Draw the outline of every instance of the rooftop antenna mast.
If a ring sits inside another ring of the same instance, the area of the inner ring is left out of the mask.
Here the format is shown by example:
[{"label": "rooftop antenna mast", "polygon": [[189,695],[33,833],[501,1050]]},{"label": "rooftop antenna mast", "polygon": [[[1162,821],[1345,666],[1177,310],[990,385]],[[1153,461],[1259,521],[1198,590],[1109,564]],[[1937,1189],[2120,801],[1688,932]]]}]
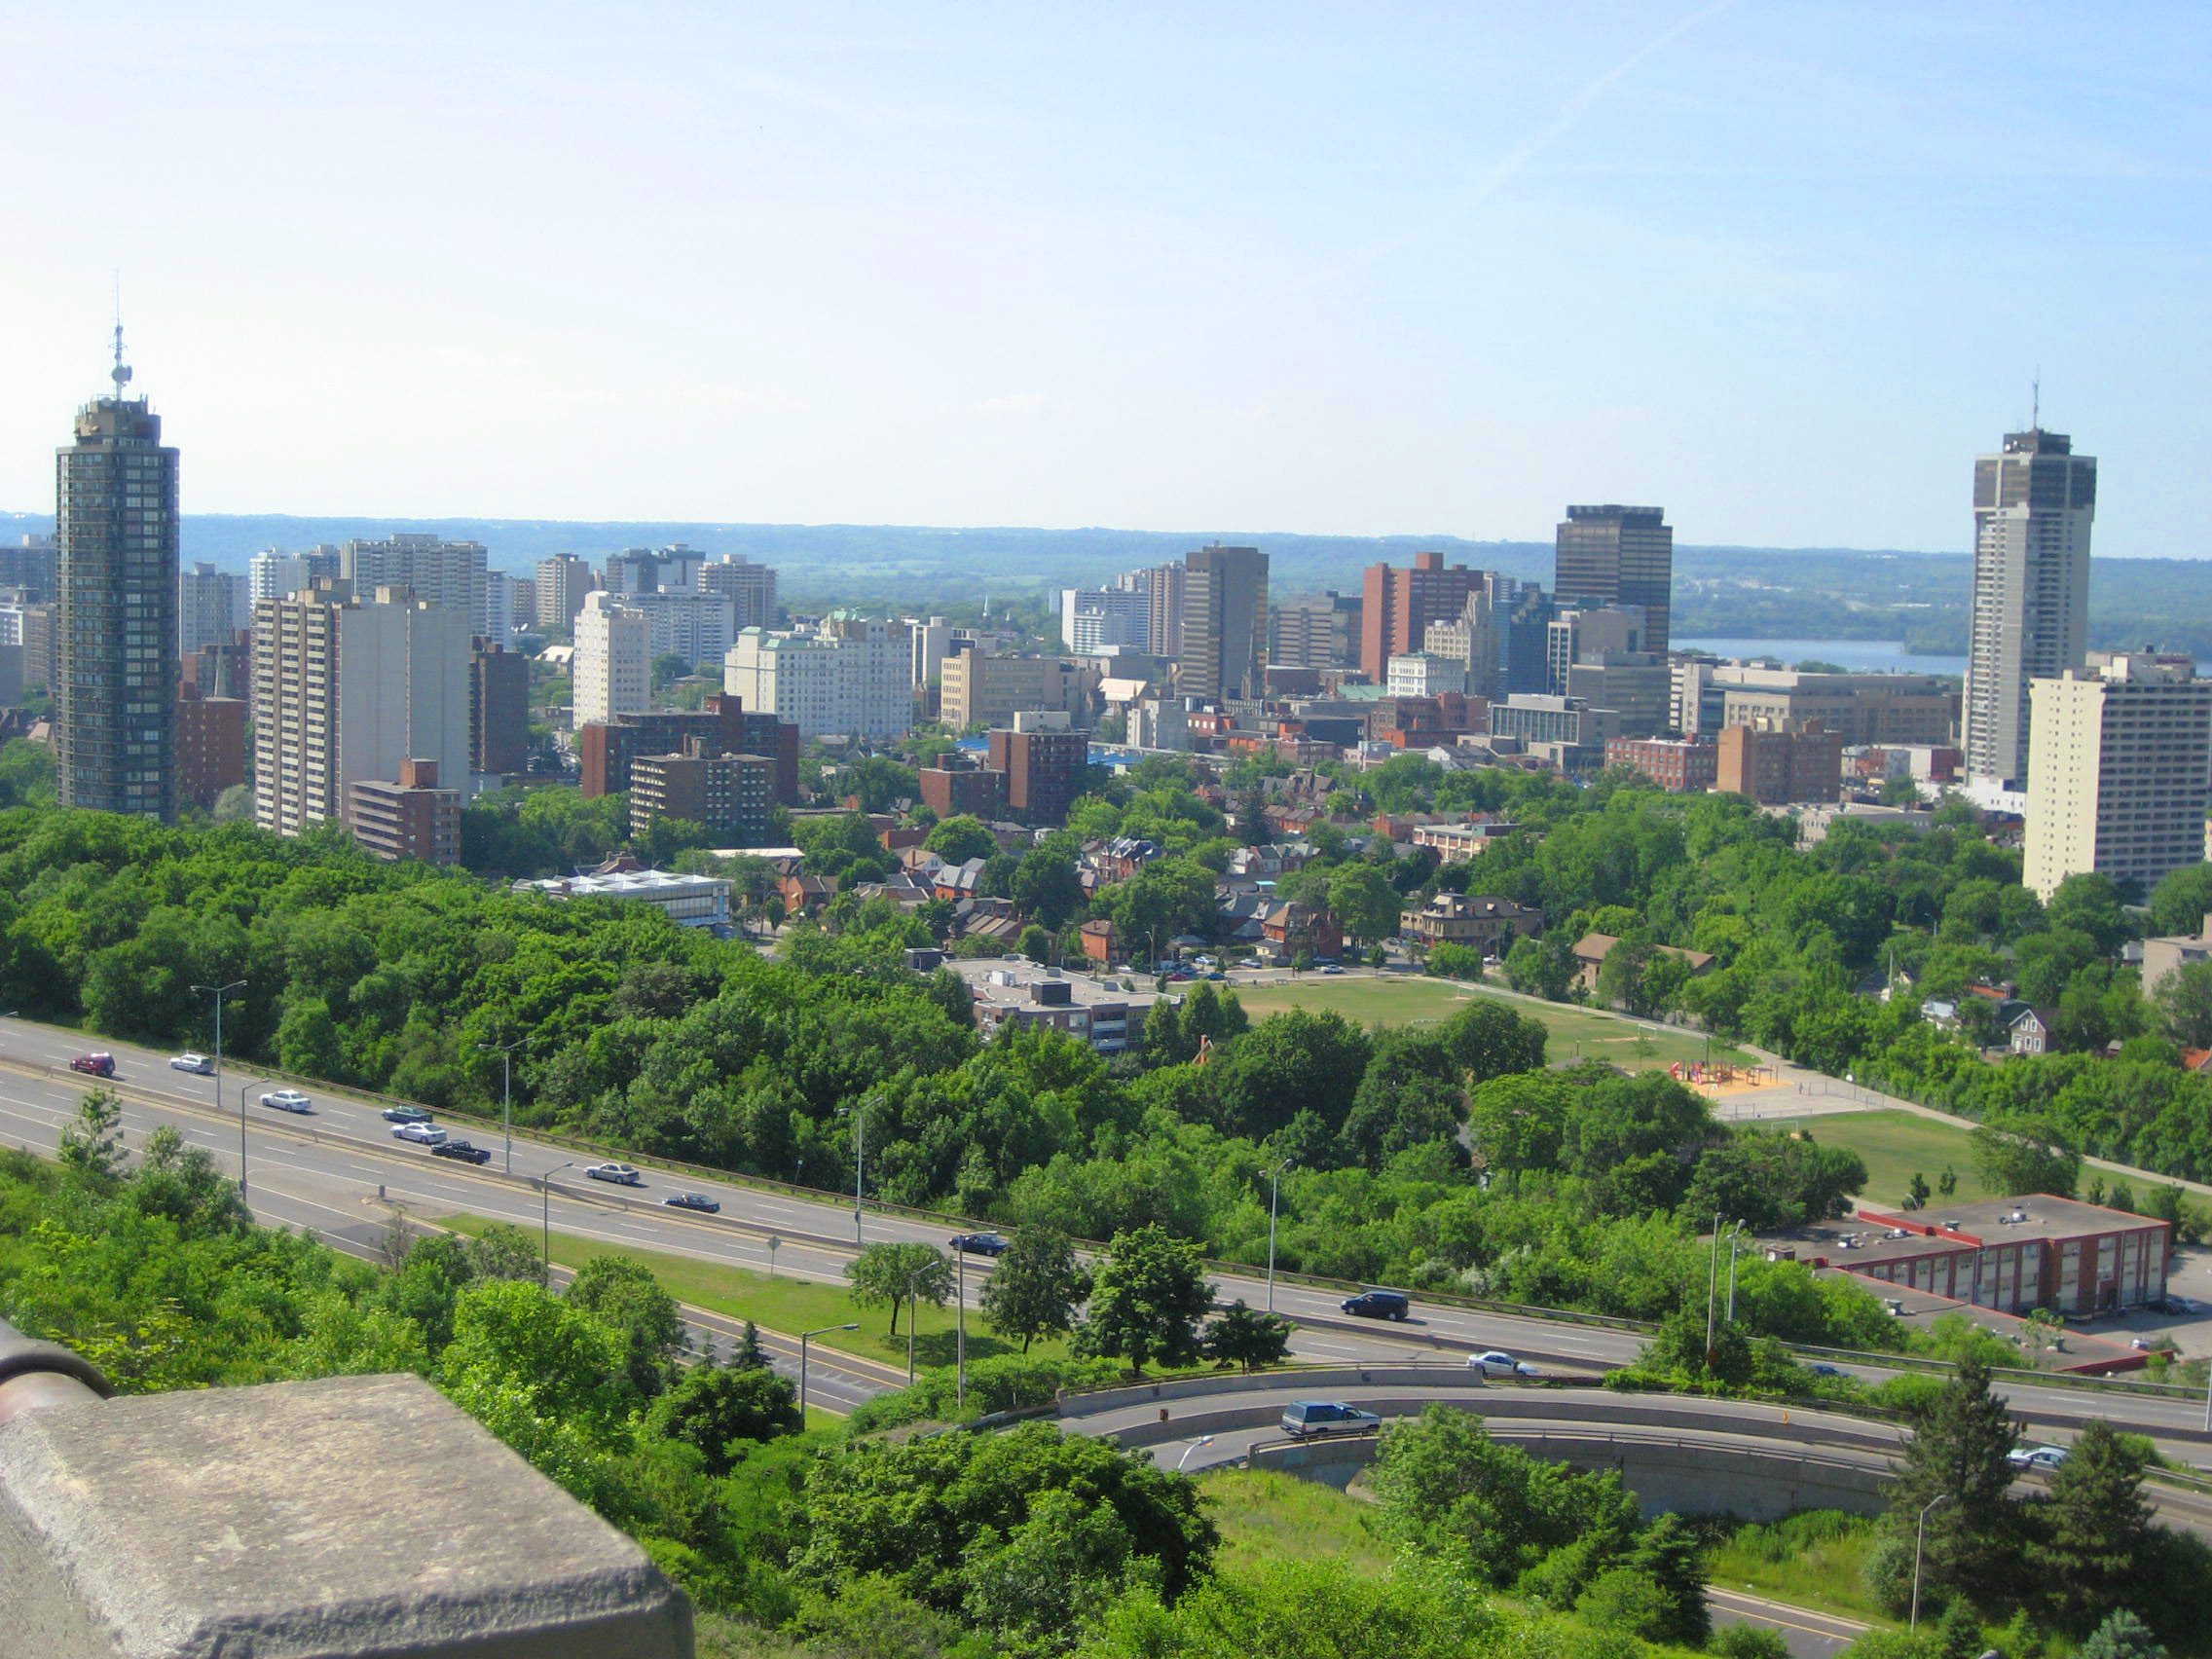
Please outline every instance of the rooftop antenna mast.
[{"label": "rooftop antenna mast", "polygon": [[2032,402],[2031,430],[2040,431],[2040,367],[2032,381]]},{"label": "rooftop antenna mast", "polygon": [[111,373],[115,397],[120,401],[124,395],[124,389],[132,378],[132,371],[124,361],[123,329],[120,313],[120,278],[117,273],[114,281],[115,300],[114,306],[113,353],[114,361]]}]

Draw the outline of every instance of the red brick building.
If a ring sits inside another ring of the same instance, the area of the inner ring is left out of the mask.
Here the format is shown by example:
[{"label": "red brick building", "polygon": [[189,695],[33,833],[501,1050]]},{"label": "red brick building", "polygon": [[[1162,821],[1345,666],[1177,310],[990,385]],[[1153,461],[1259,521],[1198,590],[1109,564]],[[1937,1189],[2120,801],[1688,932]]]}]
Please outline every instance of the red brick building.
[{"label": "red brick building", "polygon": [[1762,804],[1780,805],[1795,802],[1835,801],[1841,793],[1842,737],[1814,721],[1798,732],[1733,725],[1722,728],[1718,740],[1716,786],[1721,792],[1742,793]]},{"label": "red brick building", "polygon": [[797,799],[798,726],[777,720],[773,715],[745,712],[737,696],[710,693],[703,712],[666,711],[619,715],[612,723],[588,722],[576,729],[583,796],[590,798],[629,789],[631,763],[640,755],[683,754],[688,738],[706,737],[716,753],[760,755],[775,763],[775,799],[788,804]]},{"label": "red brick building", "polygon": [[179,800],[211,811],[222,791],[245,782],[245,738],[248,705],[242,699],[203,695],[193,683],[182,685],[177,706],[178,783]]},{"label": "red brick building", "polygon": [[1446,567],[1440,552],[1419,551],[1411,568],[1395,568],[1384,563],[1368,567],[1363,575],[1360,668],[1378,684],[1385,681],[1389,656],[1421,649],[1428,623],[1454,619],[1460,614],[1470,594],[1482,589],[1484,572],[1462,565]]},{"label": "red brick building", "polygon": [[969,814],[988,822],[1004,816],[1007,804],[1005,772],[976,764],[958,753],[939,753],[934,765],[918,769],[918,791],[922,801],[941,820]]},{"label": "red brick building", "polygon": [[1079,730],[1050,728],[1033,730],[992,729],[988,734],[990,767],[1005,774],[1007,808],[1027,823],[1044,826],[1064,824],[1070,804],[1083,793],[1088,762],[1089,733]]},{"label": "red brick building", "polygon": [[775,762],[768,756],[710,753],[710,739],[694,735],[684,753],[637,756],[631,761],[630,811],[632,835],[644,834],[656,819],[665,817],[700,824],[716,835],[719,844],[760,845],[765,839],[774,803]]},{"label": "red brick building", "polygon": [[389,860],[412,859],[442,865],[459,864],[461,848],[461,795],[459,790],[439,787],[437,762],[429,759],[402,760],[397,781],[358,780],[350,788],[347,821],[356,840],[374,856]]},{"label": "red brick building", "polygon": [[1605,765],[1630,765],[1669,793],[1701,793],[1713,790],[1718,779],[1719,750],[1714,742],[1692,739],[1674,740],[1611,738],[1605,744]]}]

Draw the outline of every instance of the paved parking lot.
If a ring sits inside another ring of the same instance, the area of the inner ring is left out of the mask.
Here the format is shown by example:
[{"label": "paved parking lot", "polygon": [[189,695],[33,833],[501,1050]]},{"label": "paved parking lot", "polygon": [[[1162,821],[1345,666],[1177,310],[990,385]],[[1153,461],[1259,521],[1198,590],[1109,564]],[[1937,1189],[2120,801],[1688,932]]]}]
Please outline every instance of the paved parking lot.
[{"label": "paved parking lot", "polygon": [[2170,1335],[2185,1358],[2212,1358],[2212,1245],[2184,1245],[2176,1247],[2173,1270],[2167,1283],[2169,1295],[2187,1297],[2202,1310],[2187,1315],[2160,1314],[2138,1310],[2108,1318],[2072,1321],[2075,1327],[2090,1334],[2124,1343],[2135,1337],[2154,1338],[2161,1333]]}]

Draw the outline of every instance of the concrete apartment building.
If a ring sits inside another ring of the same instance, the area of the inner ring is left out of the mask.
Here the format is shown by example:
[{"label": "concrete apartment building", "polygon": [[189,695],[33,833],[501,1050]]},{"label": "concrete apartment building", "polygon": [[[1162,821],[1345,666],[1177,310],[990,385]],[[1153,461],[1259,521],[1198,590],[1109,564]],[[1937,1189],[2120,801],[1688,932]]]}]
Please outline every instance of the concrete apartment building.
[{"label": "concrete apartment building", "polygon": [[2194,678],[2193,664],[2151,653],[2089,652],[2085,669],[2031,682],[2032,727],[2023,881],[2046,901],[2067,875],[2091,870],[2148,890],[2170,871],[2205,859],[2205,815],[2212,806],[2212,682]]},{"label": "concrete apartment building", "polygon": [[1268,666],[1326,670],[1357,668],[1362,645],[1364,604],[1363,597],[1333,592],[1296,600],[1272,608]]},{"label": "concrete apartment building", "polygon": [[1680,739],[1677,740],[1615,738],[1605,744],[1605,765],[1625,765],[1635,768],[1659,787],[1671,793],[1703,793],[1716,788],[1718,776],[1718,745],[1711,739]]},{"label": "concrete apartment building", "polygon": [[665,589],[623,596],[620,604],[645,616],[648,632],[648,663],[665,655],[678,655],[694,668],[711,665],[719,669],[735,639],[737,602],[727,595],[692,590]]},{"label": "concrete apartment building", "polygon": [[2183,967],[2212,961],[2212,914],[2206,914],[2201,932],[2195,936],[2170,936],[2145,939],[2140,988],[2145,999],[2155,996],[2160,983],[2170,975]]},{"label": "concrete apartment building", "polygon": [[244,579],[200,560],[179,574],[179,653],[189,655],[206,645],[227,643],[247,613]]},{"label": "concrete apartment building", "polygon": [[1190,553],[1184,562],[1181,642],[1177,659],[1177,691],[1210,701],[1252,699],[1262,695],[1270,609],[1268,602],[1269,558],[1257,548],[1213,545]]},{"label": "concrete apartment building", "polygon": [[348,820],[356,840],[373,856],[391,861],[407,859],[441,865],[458,865],[461,859],[461,794],[458,789],[441,786],[438,764],[433,760],[414,758],[401,761],[395,779],[362,779],[350,784]]},{"label": "concrete apartment building", "polygon": [[745,709],[740,699],[725,693],[708,694],[701,711],[656,711],[619,716],[614,721],[587,723],[576,728],[581,794],[588,799],[631,789],[633,763],[641,756],[686,752],[694,740],[706,740],[712,753],[758,755],[774,761],[773,788],[776,800],[789,805],[797,799],[797,766],[800,744],[797,728],[769,714]]},{"label": "concrete apartment building", "polygon": [[1005,775],[1007,808],[1024,823],[1042,826],[1063,825],[1070,804],[1084,793],[1088,761],[1089,732],[1066,726],[1066,717],[1025,711],[1014,715],[1013,728],[993,728],[988,734],[989,767]]},{"label": "concrete apartment building", "polygon": [[500,645],[479,640],[472,642],[469,681],[471,749],[470,769],[480,775],[500,776],[524,772],[530,757],[530,661]]},{"label": "concrete apartment building", "polygon": [[486,604],[487,551],[480,542],[446,541],[433,535],[399,534],[381,540],[354,540],[340,548],[340,575],[351,581],[354,593],[365,594],[385,588],[410,588],[417,601],[462,612],[472,633],[481,632]]},{"label": "concrete apartment building", "polygon": [[774,569],[752,563],[742,555],[731,555],[700,565],[695,580],[699,592],[728,599],[733,606],[732,632],[749,627],[774,627],[779,619],[778,573]]},{"label": "concrete apartment building", "polygon": [[1842,736],[1817,727],[1802,731],[1730,725],[1718,733],[1715,788],[1723,793],[1741,793],[1768,805],[1835,800],[1841,793]]},{"label": "concrete apartment building", "polygon": [[56,597],[58,550],[54,538],[45,535],[25,534],[15,544],[0,544],[0,588],[18,589],[26,603],[53,604]]},{"label": "concrete apartment building", "polygon": [[318,579],[341,575],[341,551],[331,544],[320,544],[296,555],[280,548],[269,548],[253,555],[249,562],[247,581],[249,607],[269,599],[282,599],[312,587]]},{"label": "concrete apartment building", "polygon": [[1060,634],[1063,645],[1072,652],[1087,653],[1117,645],[1151,651],[1151,595],[1147,571],[1123,574],[1114,585],[1099,589],[1067,589],[1060,593]]},{"label": "concrete apartment building", "polygon": [[399,780],[403,762],[419,759],[434,764],[440,777],[463,778],[471,761],[470,702],[471,616],[417,600],[405,589],[384,588],[364,600],[342,578],[321,578],[314,588],[292,598],[260,602],[255,609],[253,700],[256,822],[266,830],[292,836],[324,818],[346,821],[355,782]]},{"label": "concrete apartment building", "polygon": [[698,823],[715,833],[719,845],[752,846],[764,843],[776,802],[775,760],[766,756],[718,753],[708,738],[692,737],[681,753],[637,756],[631,762],[630,787],[631,833],[642,836],[657,818],[667,817]]},{"label": "concrete apartment building", "polygon": [[1152,603],[1148,619],[1149,648],[1154,655],[1176,659],[1182,651],[1184,611],[1187,599],[1188,566],[1179,562],[1149,569],[1141,574]]},{"label": "concrete apartment building", "polygon": [[1101,678],[1096,671],[1051,656],[996,656],[971,650],[956,653],[943,659],[940,672],[940,719],[958,732],[978,723],[990,725],[1007,724],[1018,711],[1049,711],[1083,716]]},{"label": "concrete apartment building", "polygon": [[590,564],[572,553],[562,553],[539,562],[536,568],[535,590],[537,625],[570,630],[586,595],[600,584]]},{"label": "concrete apartment building", "polygon": [[45,687],[51,691],[58,682],[58,656],[55,622],[58,608],[55,604],[31,602],[21,598],[22,589],[4,590],[15,597],[0,599],[0,645],[20,648],[23,685]]},{"label": "concrete apartment building", "polygon": [[651,629],[646,614],[629,602],[605,589],[588,593],[575,618],[571,698],[574,723],[608,722],[620,715],[643,712],[650,708]]},{"label": "concrete apartment building", "polygon": [[1548,694],[1518,693],[1489,707],[1490,734],[1493,738],[1517,738],[1525,743],[1562,744],[1575,747],[1602,746],[1619,734],[1617,711],[1594,708],[1581,699]]},{"label": "concrete apartment building", "polygon": [[945,617],[932,616],[911,624],[911,684],[917,688],[940,682],[942,666],[946,658],[961,651],[979,647],[974,630],[963,626],[953,626]]},{"label": "concrete apartment building", "polygon": [[1570,505],[1555,532],[1555,601],[1562,608],[1596,606],[1639,608],[1643,617],[1642,639],[1639,648],[1664,655],[1670,650],[1673,530],[1665,524],[1663,507],[1608,505]]},{"label": "concrete apartment building", "polygon": [[2095,459],[2072,454],[2070,437],[2037,428],[2005,436],[2003,452],[1976,458],[1973,482],[1974,572],[1963,735],[1970,782],[2018,789],[2029,774],[2032,682],[2084,667],[2091,534],[2095,504]]},{"label": "concrete apartment building", "polygon": [[1374,681],[1382,682],[1391,657],[1423,648],[1428,625],[1460,616],[1470,594],[1483,592],[1485,572],[1461,565],[1446,566],[1439,551],[1417,552],[1412,567],[1398,568],[1382,562],[1365,568],[1360,604],[1360,668]]},{"label": "concrete apartment building", "polygon": [[829,735],[874,741],[901,736],[911,726],[914,702],[910,629],[904,622],[833,616],[813,633],[784,634],[750,628],[741,632],[724,659],[724,689],[750,711],[773,714],[778,719],[796,726],[801,742]]},{"label": "concrete apartment building", "polygon": [[74,443],[57,451],[55,722],[55,790],[59,805],[174,820],[178,799],[176,689],[178,682],[179,453],[161,443],[161,424],[146,400],[123,395],[131,372],[122,364],[119,329],[113,394],[89,401],[76,415]]},{"label": "concrete apartment building", "polygon": [[1414,650],[1390,656],[1387,663],[1384,682],[1387,694],[1392,697],[1431,697],[1446,693],[1464,696],[1469,690],[1465,663],[1451,656],[1425,650]]}]

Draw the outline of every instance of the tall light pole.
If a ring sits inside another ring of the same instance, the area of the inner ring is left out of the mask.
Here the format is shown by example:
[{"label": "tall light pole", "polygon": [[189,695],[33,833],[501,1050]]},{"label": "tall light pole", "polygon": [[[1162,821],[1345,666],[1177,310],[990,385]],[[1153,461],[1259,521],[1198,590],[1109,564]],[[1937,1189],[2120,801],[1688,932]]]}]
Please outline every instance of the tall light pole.
[{"label": "tall light pole", "polygon": [[854,1211],[856,1237],[856,1245],[863,1243],[863,1194],[865,1179],[865,1161],[866,1114],[869,1101],[865,1098],[851,1109],[856,1133],[856,1166],[854,1196]]},{"label": "tall light pole", "polygon": [[809,1345],[813,1337],[834,1331],[856,1331],[859,1327],[857,1323],[847,1323],[802,1332],[800,1336],[801,1347],[799,1374],[798,1405],[801,1416],[803,1432],[808,1387],[808,1358]]},{"label": "tall light pole", "polygon": [[1714,1353],[1715,1298],[1717,1286],[1717,1261],[1722,1216],[1716,1213],[1714,1219],[1714,1240],[1710,1259],[1709,1273],[1708,1317],[1705,1349],[1707,1367],[1711,1369]]},{"label": "tall light pole", "polygon": [[1738,1221],[1734,1226],[1734,1232],[1730,1243],[1730,1269],[1725,1314],[1726,1322],[1733,1326],[1736,1293],[1737,1269],[1743,1245],[1744,1222]]},{"label": "tall light pole", "polygon": [[[240,1083],[240,1198],[242,1203],[247,1197],[245,1162],[246,1145],[246,1101],[248,1093],[255,1086],[250,1079]],[[220,1101],[218,1096],[217,1105],[220,1110]]]},{"label": "tall light pole", "polygon": [[546,1280],[550,1285],[550,1239],[549,1217],[550,1189],[552,1176],[567,1168],[573,1167],[575,1163],[571,1161],[547,1172],[541,1179],[541,1216],[542,1249]]},{"label": "tall light pole", "polygon": [[1268,1274],[1267,1279],[1267,1312],[1273,1313],[1274,1302],[1276,1247],[1276,1231],[1280,1177],[1296,1160],[1286,1157],[1281,1162],[1269,1171],[1271,1190]]},{"label": "tall light pole", "polygon": [[[965,1376],[965,1250],[955,1249],[953,1253],[956,1269],[956,1407],[964,1407]],[[2208,1417],[2212,1417],[2212,1390],[2208,1390]]]},{"label": "tall light pole", "polygon": [[535,1033],[505,1045],[478,1044],[479,1051],[499,1052],[502,1062],[503,1085],[502,1093],[502,1125],[504,1145],[503,1172],[511,1174],[511,1053],[513,1050],[535,1040]]},{"label": "tall light pole", "polygon": [[1175,1469],[1180,1473],[1187,1463],[1189,1458],[1197,1450],[1213,1444],[1215,1438],[1209,1434],[1198,1438],[1190,1443],[1179,1459]]},{"label": "tall light pole", "polygon": [[1952,1500],[1955,1494],[1946,1492],[1937,1495],[1919,1511],[1916,1527],[1916,1537],[1909,1630],[1916,1630],[1919,1610],[1926,1522],[1929,1514],[1937,1507]]},{"label": "tall light pole", "polygon": [[[209,994],[213,997],[214,1050],[213,1091],[218,1112],[221,1106],[221,1076],[223,1046],[223,1004],[230,993],[243,988],[248,981],[242,979],[219,986],[195,985],[191,988],[197,993]],[[240,1124],[240,1200],[245,1200],[247,1190],[246,1158],[246,1118],[243,1093],[241,1092]]]}]

